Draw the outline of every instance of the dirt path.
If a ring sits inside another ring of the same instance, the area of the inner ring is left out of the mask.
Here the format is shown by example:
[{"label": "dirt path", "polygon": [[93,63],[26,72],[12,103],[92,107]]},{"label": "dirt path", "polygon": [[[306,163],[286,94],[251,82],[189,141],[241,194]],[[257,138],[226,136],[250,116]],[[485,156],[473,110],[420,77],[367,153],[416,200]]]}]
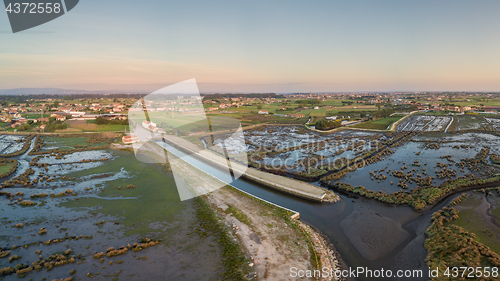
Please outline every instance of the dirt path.
[{"label": "dirt path", "polygon": [[[230,226],[241,242],[251,260],[256,273],[259,280],[330,280],[319,278],[291,278],[291,268],[294,267],[298,270],[311,270],[315,269],[311,261],[321,260],[321,266],[340,270],[340,264],[333,249],[327,240],[309,226],[299,220],[294,220],[295,226],[283,218],[279,211],[274,208],[261,203],[232,189],[223,188],[210,194],[209,200],[225,219],[226,224]],[[238,220],[230,210],[239,210]],[[314,252],[312,260],[309,245],[313,245]]]}]

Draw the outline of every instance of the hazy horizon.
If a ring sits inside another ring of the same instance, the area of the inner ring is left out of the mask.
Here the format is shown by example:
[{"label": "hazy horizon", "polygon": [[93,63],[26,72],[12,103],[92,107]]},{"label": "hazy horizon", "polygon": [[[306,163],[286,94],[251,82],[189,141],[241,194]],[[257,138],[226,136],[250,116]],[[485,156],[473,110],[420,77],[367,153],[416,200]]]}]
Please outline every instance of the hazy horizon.
[{"label": "hazy horizon", "polygon": [[20,33],[11,34],[6,13],[0,14],[0,89],[53,87],[69,89],[131,91],[151,91],[192,78],[196,79],[202,92],[354,92],[377,91],[500,91],[500,53],[497,48],[500,44],[500,19],[497,15],[500,5],[497,1],[365,1],[319,1],[312,3],[297,1],[278,2],[254,1],[250,3],[187,1],[172,3],[161,1],[111,1],[94,2],[82,1],[71,12],[51,22]]},{"label": "hazy horizon", "polygon": [[[27,92],[22,95],[49,95],[68,94],[73,91],[79,92],[70,94],[95,94],[101,92],[104,94],[145,94],[153,92],[158,89],[150,90],[123,90],[119,89],[99,90],[76,89],[51,87],[42,87],[40,88],[20,88],[0,89],[0,95],[19,95],[20,92],[25,91]],[[425,91],[407,91],[403,90],[389,91],[380,91],[375,90],[371,91],[295,91],[285,92],[263,91],[258,92],[254,91],[242,92],[244,91],[200,91],[201,94],[276,94],[280,95],[293,94],[353,94],[378,93],[415,93],[413,94],[422,93],[496,93],[500,93],[500,91]],[[58,91],[50,94],[51,89],[52,90]],[[16,93],[8,93],[12,91]],[[35,93],[31,92],[28,91],[35,91]]]}]

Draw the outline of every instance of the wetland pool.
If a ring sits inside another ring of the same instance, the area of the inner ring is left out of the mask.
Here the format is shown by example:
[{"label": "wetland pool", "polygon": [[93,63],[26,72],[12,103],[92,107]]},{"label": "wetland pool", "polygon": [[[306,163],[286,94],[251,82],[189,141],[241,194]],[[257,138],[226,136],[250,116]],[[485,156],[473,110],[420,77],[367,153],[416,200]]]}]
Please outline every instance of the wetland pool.
[{"label": "wetland pool", "polygon": [[[203,280],[215,278],[224,270],[220,267],[221,254],[212,238],[202,239],[195,235],[190,235],[191,225],[196,222],[192,201],[180,201],[172,174],[162,165],[142,163],[130,152],[107,149],[67,154],[62,160],[51,157],[40,158],[41,163],[51,164],[47,168],[31,166],[34,172],[29,179],[48,177],[54,180],[41,182],[32,188],[21,187],[7,188],[12,193],[23,192],[23,200],[41,192],[59,194],[69,189],[77,196],[65,194],[61,197],[48,197],[31,199],[41,206],[25,207],[14,204],[5,196],[0,197],[0,226],[3,230],[0,236],[0,246],[22,256],[21,263],[29,264],[38,258],[37,250],[41,250],[44,257],[70,249],[76,255],[81,255],[77,264],[56,267],[51,271],[31,272],[32,277],[52,279],[69,277],[69,269],[77,270],[75,276],[83,278],[88,272],[110,280],[142,280],[162,279],[166,276],[171,276],[173,280]],[[427,273],[425,241],[425,230],[429,227],[431,215],[460,194],[448,196],[434,207],[418,212],[407,206],[397,206],[339,192],[341,200],[333,204],[318,204],[274,191],[240,178],[234,181],[227,178],[226,173],[172,147],[166,146],[167,150],[197,168],[237,188],[278,205],[300,212],[301,219],[323,232],[331,241],[348,267],[366,267],[370,269],[419,269]],[[427,159],[428,164],[449,161],[439,157],[455,151],[452,159],[457,161],[463,157],[473,157],[481,148],[453,149],[455,143],[475,142],[480,141],[488,146],[494,146],[496,139],[489,136],[454,135],[455,140],[441,144],[442,152],[436,153],[435,149],[421,150],[425,143],[421,136],[396,149],[395,153],[374,164],[349,174],[340,181],[360,171],[359,178],[366,177],[370,169],[377,170],[386,168],[384,164],[393,162],[398,165],[395,155],[402,159]],[[91,257],[96,253],[136,242],[145,237],[163,240],[161,244],[137,253],[132,252],[100,261]],[[64,164],[64,161],[81,159],[96,159],[109,158],[109,160],[86,163]],[[23,161],[18,175],[28,168],[32,157],[26,154],[17,158]],[[76,236],[82,237],[48,245],[38,242]],[[0,267],[9,266],[8,260],[0,260]],[[13,274],[0,280],[18,279]],[[41,228],[46,228],[47,234],[37,234]],[[19,223],[25,224],[22,228],[12,227]],[[412,168],[410,160],[405,160],[407,166]],[[498,213],[498,208],[492,208],[491,213]],[[27,246],[11,249],[12,245]],[[497,152],[497,147],[491,147],[492,152]],[[417,150],[421,151],[421,155],[415,156]],[[368,277],[357,280],[373,280]],[[431,136],[438,139],[444,136]],[[424,277],[415,280],[428,280]]]},{"label": "wetland pool", "polygon": [[[0,248],[22,258],[11,263],[8,258],[0,259],[0,268],[11,266],[21,263],[30,265],[41,256],[45,259],[52,255],[71,250],[70,256],[75,256],[76,262],[56,267],[49,271],[43,270],[29,273],[25,278],[53,280],[73,276],[84,280],[89,273],[100,280],[162,280],[167,276],[172,280],[190,280],[217,279],[223,271],[221,253],[213,236],[204,239],[190,233],[197,219],[192,201],[180,202],[172,175],[164,166],[139,162],[131,152],[105,149],[71,153],[58,160],[54,156],[41,158],[39,163],[50,163],[47,168],[28,165],[34,156],[25,154],[18,157],[20,163],[19,170],[11,177],[20,175],[30,167],[35,172],[29,176],[30,180],[41,179],[31,187],[16,186],[2,189],[13,194],[13,202],[6,196],[0,195]],[[106,252],[109,247],[117,248],[139,242],[144,238],[162,240],[161,244],[136,252],[131,251],[114,257],[104,257],[104,261],[93,258],[94,253]],[[110,158],[106,161],[72,164],[63,163],[78,160]],[[39,205],[26,207],[12,203],[20,198],[25,201],[30,200]],[[19,280],[16,274],[1,276],[0,280]],[[44,193],[50,196],[44,197],[30,197]],[[40,234],[42,227],[46,230],[46,234]],[[70,270],[76,270],[75,275],[70,275]]]}]

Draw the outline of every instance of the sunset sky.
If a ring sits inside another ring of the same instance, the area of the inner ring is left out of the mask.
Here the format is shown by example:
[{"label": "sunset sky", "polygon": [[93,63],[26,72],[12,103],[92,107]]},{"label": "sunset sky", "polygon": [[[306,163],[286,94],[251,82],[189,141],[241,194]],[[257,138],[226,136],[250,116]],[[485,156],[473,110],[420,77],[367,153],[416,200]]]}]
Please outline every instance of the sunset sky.
[{"label": "sunset sky", "polygon": [[125,0],[87,1],[83,0],[69,13],[51,22],[23,32],[12,34],[6,12],[0,12],[0,89],[35,87],[53,87],[88,90],[150,91],[191,78],[197,79],[201,91],[246,92],[434,91],[448,90],[471,91],[500,91],[500,1],[435,1],[371,1],[167,1],[161,0],[133,1]]}]

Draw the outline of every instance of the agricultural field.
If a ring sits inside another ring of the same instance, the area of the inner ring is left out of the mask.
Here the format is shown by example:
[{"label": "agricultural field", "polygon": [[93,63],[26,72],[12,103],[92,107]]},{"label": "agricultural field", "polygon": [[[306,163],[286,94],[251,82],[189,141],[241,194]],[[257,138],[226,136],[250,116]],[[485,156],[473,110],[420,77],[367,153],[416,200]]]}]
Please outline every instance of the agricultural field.
[{"label": "agricultural field", "polygon": [[[41,112],[37,113],[31,112],[27,112],[29,113],[22,113],[21,116],[28,119],[41,118],[42,116]],[[46,113],[45,112],[45,117],[47,117],[47,115],[50,115]]]},{"label": "agricultural field", "polygon": [[500,106],[500,99],[496,98],[497,99],[485,99],[482,97],[477,97],[469,99],[469,101],[463,101],[455,102],[454,100],[453,104],[457,106],[478,106],[482,105],[487,106]]},{"label": "agricultural field", "polygon": [[127,132],[129,131],[129,127],[128,125],[110,124],[99,124],[98,123],[96,132]]},{"label": "agricultural field", "polygon": [[115,139],[120,135],[108,134],[109,138],[105,137],[100,138],[91,138],[88,136],[80,135],[76,136],[66,137],[54,135],[43,136],[44,145],[41,149],[41,151],[44,151],[56,149],[59,151],[71,150],[83,148],[88,147],[96,147],[107,146]]},{"label": "agricultural field", "polygon": [[[197,133],[206,133],[210,132],[210,128],[214,131],[219,131],[223,130],[234,129],[240,126],[240,122],[235,117],[241,117],[241,115],[227,114],[180,114],[172,116],[166,116],[158,112],[149,113],[150,120],[156,124],[158,128],[162,128],[169,132],[181,132],[186,135]],[[142,121],[147,119],[143,117],[141,118],[137,117],[131,120],[132,126],[142,126]]]},{"label": "agricultural field", "polygon": [[359,117],[359,114],[364,113],[368,113],[372,112],[377,111],[377,107],[372,105],[365,105],[361,106],[360,105],[356,106],[348,106],[333,108],[327,108],[326,111],[326,116],[332,116],[339,115],[343,116],[347,119],[347,115],[351,115],[351,119],[353,117]]},{"label": "agricultural field", "polygon": [[326,100],[321,102],[321,105],[326,106],[340,107],[345,106],[347,102],[352,102],[351,100],[343,99],[328,99]]},{"label": "agricultural field", "polygon": [[73,131],[88,132],[124,132],[129,130],[128,125],[112,124],[96,124],[94,120],[69,120],[65,122],[68,124],[68,128]]},{"label": "agricultural field", "polygon": [[310,109],[298,110],[294,112],[290,112],[290,113],[294,113],[303,114],[307,116],[318,117],[322,117],[326,116],[326,110],[325,108],[322,108],[318,109]]},{"label": "agricultural field", "polygon": [[404,115],[394,115],[389,117],[378,119],[377,120],[364,122],[350,126],[350,127],[355,128],[372,129],[383,130],[387,130],[390,125],[404,117]]},{"label": "agricultural field", "polygon": [[[208,118],[212,118],[212,116],[216,116],[222,119],[232,120],[236,119],[240,122],[243,127],[248,126],[260,124],[296,124],[301,125],[306,123],[309,117],[299,118],[294,118],[284,117],[276,115],[271,114],[267,115],[263,115],[255,113],[229,113],[225,114],[215,113],[206,114]],[[285,114],[284,112],[279,114]]]},{"label": "agricultural field", "polygon": [[247,114],[249,115],[244,115],[239,118],[237,118],[241,121],[242,125],[253,125],[265,123],[270,124],[299,124],[301,125],[306,123],[309,117],[307,116],[303,118],[294,118],[282,117],[274,115]]}]

